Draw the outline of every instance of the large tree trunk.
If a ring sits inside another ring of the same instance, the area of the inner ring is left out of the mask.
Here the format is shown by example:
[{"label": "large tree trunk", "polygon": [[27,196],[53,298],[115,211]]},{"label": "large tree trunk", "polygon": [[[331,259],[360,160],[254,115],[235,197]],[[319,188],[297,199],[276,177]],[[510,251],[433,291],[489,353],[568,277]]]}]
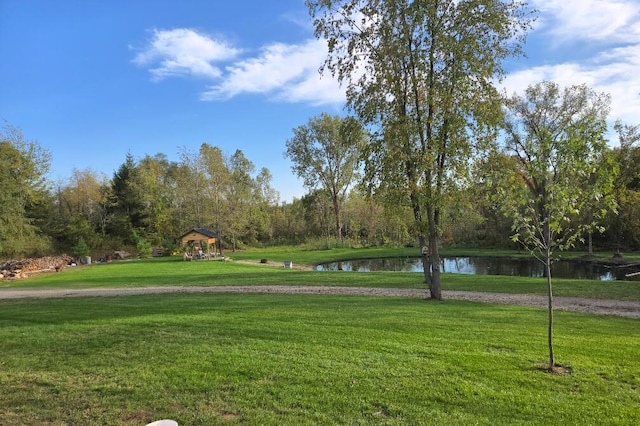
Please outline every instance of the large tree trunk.
[{"label": "large tree trunk", "polygon": [[551,259],[550,236],[550,232],[549,219],[547,218],[544,225],[544,235],[546,247],[545,274],[547,279],[548,295],[548,338],[549,360],[549,370],[552,371],[555,365],[554,349],[553,344],[553,293],[551,271]]},{"label": "large tree trunk", "polygon": [[429,288],[432,299],[442,300],[440,280],[440,266],[439,247],[437,235],[431,234],[429,240],[429,258],[431,279],[429,283]]},{"label": "large tree trunk", "polygon": [[440,281],[440,266],[438,225],[438,211],[432,210],[428,212],[429,229],[428,244],[428,255],[425,259],[423,255],[423,264],[425,276],[430,292],[431,299],[442,300],[441,286]]},{"label": "large tree trunk", "polygon": [[549,369],[552,370],[555,365],[554,351],[553,342],[553,297],[551,275],[549,261],[550,263],[550,259],[547,259],[546,269],[548,290],[548,337],[549,359]]},{"label": "large tree trunk", "polygon": [[340,202],[337,195],[333,194],[332,197],[332,202],[335,216],[336,230],[336,235],[339,240],[342,240],[343,235],[342,230],[341,209]]},{"label": "large tree trunk", "polygon": [[421,257],[423,268],[423,272],[425,279],[425,283],[430,290],[432,278],[430,271],[431,269],[429,250],[426,239],[422,235],[419,238],[419,244],[421,248]]},{"label": "large tree trunk", "polygon": [[[430,290],[430,299],[442,300],[440,281],[440,264],[439,251],[437,248],[437,244],[433,246],[431,242],[426,247],[423,242],[420,246],[427,249],[422,252],[422,261],[425,279],[425,282]],[[435,250],[431,249],[436,246]]]}]

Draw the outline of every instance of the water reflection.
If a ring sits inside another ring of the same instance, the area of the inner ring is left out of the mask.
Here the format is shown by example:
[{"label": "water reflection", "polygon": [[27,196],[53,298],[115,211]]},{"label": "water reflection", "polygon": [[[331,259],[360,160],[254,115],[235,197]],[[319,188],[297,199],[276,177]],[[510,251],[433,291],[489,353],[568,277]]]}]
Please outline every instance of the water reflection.
[{"label": "water reflection", "polygon": [[[498,257],[447,257],[442,259],[441,272],[465,274],[498,275],[537,277],[544,277],[544,267],[541,262],[534,259]],[[421,259],[416,257],[408,258],[391,258],[363,259],[321,264],[317,266],[315,270],[337,270],[367,272],[386,271],[423,272]],[[625,279],[625,274],[640,271],[640,268],[633,269],[627,268],[616,268],[595,264],[571,261],[556,261],[552,266],[552,276],[558,278],[570,278],[600,280],[620,280]]]}]

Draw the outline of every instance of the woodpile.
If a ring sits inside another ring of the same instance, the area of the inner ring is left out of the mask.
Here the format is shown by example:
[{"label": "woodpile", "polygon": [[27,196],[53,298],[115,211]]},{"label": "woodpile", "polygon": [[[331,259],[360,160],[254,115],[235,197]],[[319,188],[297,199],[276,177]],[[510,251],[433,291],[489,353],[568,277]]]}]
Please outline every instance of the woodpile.
[{"label": "woodpile", "polygon": [[69,256],[63,255],[61,256],[54,256],[35,258],[29,258],[17,260],[11,260],[0,263],[0,279],[7,279],[26,278],[29,274],[41,272],[55,271],[58,272],[71,263],[74,260]]},{"label": "woodpile", "polygon": [[119,251],[114,251],[113,256],[114,259],[122,260],[125,259],[132,257],[132,254],[124,250],[117,250]]}]

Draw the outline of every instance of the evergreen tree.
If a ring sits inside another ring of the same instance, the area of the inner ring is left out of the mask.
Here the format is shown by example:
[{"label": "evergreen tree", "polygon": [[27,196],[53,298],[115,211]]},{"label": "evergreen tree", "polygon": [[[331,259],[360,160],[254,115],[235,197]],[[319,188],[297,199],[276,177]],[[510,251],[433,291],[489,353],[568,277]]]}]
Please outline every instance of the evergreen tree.
[{"label": "evergreen tree", "polygon": [[110,214],[108,232],[113,236],[119,237],[124,242],[136,244],[132,236],[134,231],[139,232],[145,228],[146,213],[143,198],[138,180],[138,174],[132,154],[128,153],[125,161],[114,174],[111,185],[110,203],[109,210]]}]

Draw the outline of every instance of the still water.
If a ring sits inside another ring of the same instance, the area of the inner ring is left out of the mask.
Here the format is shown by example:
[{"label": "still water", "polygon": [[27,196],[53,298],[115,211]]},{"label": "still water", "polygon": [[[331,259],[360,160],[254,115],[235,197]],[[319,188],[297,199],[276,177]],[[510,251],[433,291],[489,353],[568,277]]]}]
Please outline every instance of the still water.
[{"label": "still water", "polygon": [[[448,273],[517,276],[544,277],[544,267],[542,263],[534,259],[498,257],[446,257],[442,259],[441,271]],[[367,272],[378,271],[392,271],[423,272],[421,258],[409,257],[407,258],[385,258],[352,260],[339,262],[324,263],[317,266],[315,270],[337,270]],[[552,276],[556,278],[568,278],[602,280],[624,280],[626,274],[640,271],[640,267],[630,268],[618,268],[588,263],[571,261],[557,261],[552,264]]]}]

